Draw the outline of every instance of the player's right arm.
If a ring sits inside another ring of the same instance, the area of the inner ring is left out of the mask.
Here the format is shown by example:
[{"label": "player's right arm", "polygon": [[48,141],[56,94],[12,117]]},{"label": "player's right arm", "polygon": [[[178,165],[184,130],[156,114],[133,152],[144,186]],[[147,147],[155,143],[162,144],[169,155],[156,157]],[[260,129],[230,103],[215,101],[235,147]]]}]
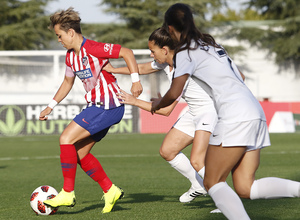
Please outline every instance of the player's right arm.
[{"label": "player's right arm", "polygon": [[[149,63],[142,63],[138,64],[139,73],[140,75],[153,73],[158,71],[157,69],[153,69],[151,65],[152,62],[147,62]],[[103,69],[108,72],[120,74],[130,74],[128,67],[121,67],[117,68],[113,67],[109,62]]]},{"label": "player's right arm", "polygon": [[[75,77],[73,77],[65,76],[65,77],[60,87],[56,93],[53,99],[54,100],[58,103],[59,103],[65,98],[72,88],[73,85],[75,80]],[[39,120],[46,120],[48,119],[47,115],[49,115],[52,111],[54,109],[49,106],[48,106],[40,113]]]},{"label": "player's right arm", "polygon": [[[152,102],[148,102],[140,99],[138,99],[132,95],[125,92],[126,91],[121,90],[121,93],[118,94],[118,98],[120,99],[120,103],[127,104],[131,105],[136,106],[146,111],[150,112],[151,110]],[[155,114],[163,115],[165,116],[169,116],[175,107],[178,102],[177,100],[170,105],[164,108],[162,108],[155,112]],[[161,98],[160,94],[158,94],[159,98]]]}]

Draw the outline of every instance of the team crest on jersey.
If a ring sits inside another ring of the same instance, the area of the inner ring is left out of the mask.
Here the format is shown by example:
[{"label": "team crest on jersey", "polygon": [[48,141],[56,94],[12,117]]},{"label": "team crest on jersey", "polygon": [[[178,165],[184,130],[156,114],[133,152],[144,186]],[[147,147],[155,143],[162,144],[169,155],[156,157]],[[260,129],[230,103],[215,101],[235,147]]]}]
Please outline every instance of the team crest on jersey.
[{"label": "team crest on jersey", "polygon": [[82,60],[82,64],[85,66],[89,65],[88,64],[88,58],[87,57],[83,57]]}]

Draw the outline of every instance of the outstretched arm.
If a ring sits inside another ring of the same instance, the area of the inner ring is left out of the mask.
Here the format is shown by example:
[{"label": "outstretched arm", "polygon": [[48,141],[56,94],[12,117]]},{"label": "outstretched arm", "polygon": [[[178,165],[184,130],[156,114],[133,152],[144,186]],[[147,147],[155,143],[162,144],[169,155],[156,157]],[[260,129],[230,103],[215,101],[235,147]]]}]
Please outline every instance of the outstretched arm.
[{"label": "outstretched arm", "polygon": [[183,75],[173,79],[172,82],[170,89],[167,92],[162,99],[153,99],[151,111],[152,114],[156,113],[156,111],[160,109],[168,106],[172,104],[181,94],[183,90],[185,84],[189,76],[189,74],[184,74],[186,75]]},{"label": "outstretched arm", "polygon": [[48,118],[47,116],[52,112],[53,108],[56,104],[61,102],[67,95],[70,91],[71,90],[75,80],[75,77],[68,77],[66,75],[60,87],[56,93],[53,99],[47,107],[40,113],[39,120],[47,120]]},{"label": "outstretched arm", "polygon": [[[124,104],[127,104],[139,107],[140,108],[149,112],[151,111],[152,102],[149,102],[138,99],[122,90],[121,89],[121,93],[118,94],[118,98],[122,101],[119,101]],[[170,106],[163,108],[162,108],[154,113],[161,115],[168,116],[169,116],[175,107],[178,102],[176,99]],[[159,95],[158,93],[159,99],[161,99],[160,93]]]},{"label": "outstretched arm", "polygon": [[[125,67],[119,67],[117,68],[113,67],[109,62],[103,69],[108,72],[120,74],[130,74],[130,72],[127,66]],[[151,65],[152,62],[146,62],[148,63],[144,63],[138,64],[139,74],[141,75],[153,73],[158,71],[157,69],[153,69]]]},{"label": "outstretched arm", "polygon": [[132,50],[127,48],[121,47],[119,55],[119,58],[123,58],[127,65],[131,75],[132,79],[132,86],[131,91],[134,96],[137,97],[142,93],[143,89],[138,77],[138,74],[139,72],[135,57]]}]

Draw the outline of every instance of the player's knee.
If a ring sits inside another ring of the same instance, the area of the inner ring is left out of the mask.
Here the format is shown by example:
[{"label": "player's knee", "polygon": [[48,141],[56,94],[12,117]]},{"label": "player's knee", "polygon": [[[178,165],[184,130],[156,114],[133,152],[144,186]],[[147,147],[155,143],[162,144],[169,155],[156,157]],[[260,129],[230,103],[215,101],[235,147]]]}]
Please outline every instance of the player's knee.
[{"label": "player's knee", "polygon": [[239,196],[239,197],[247,199],[250,199],[250,188],[246,186],[235,186],[235,190],[236,192]]},{"label": "player's knee", "polygon": [[68,135],[65,135],[64,133],[62,134],[61,135],[59,139],[59,143],[62,144],[73,144]]},{"label": "player's knee", "polygon": [[217,181],[213,181],[212,179],[208,178],[205,177],[203,180],[203,184],[206,190],[208,191],[211,187],[217,183]]},{"label": "player's knee", "polygon": [[201,160],[200,162],[199,158],[197,158],[191,157],[190,160],[190,162],[194,169],[198,172],[204,165],[204,163],[201,164]]},{"label": "player's knee", "polygon": [[162,158],[168,161],[170,161],[174,159],[176,155],[176,154],[171,152],[168,148],[166,148],[163,146],[162,145],[159,151],[160,154]]},{"label": "player's knee", "polygon": [[162,148],[164,147],[161,147],[159,151],[160,154],[162,158],[165,158],[163,159],[167,160],[168,156],[167,152]]}]

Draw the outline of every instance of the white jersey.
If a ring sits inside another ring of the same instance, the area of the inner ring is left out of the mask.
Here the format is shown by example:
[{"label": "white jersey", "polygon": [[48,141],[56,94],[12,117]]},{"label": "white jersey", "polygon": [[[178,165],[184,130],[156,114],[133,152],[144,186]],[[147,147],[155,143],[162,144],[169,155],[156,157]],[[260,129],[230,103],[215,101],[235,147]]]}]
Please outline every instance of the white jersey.
[{"label": "white jersey", "polygon": [[[213,101],[205,91],[190,77],[189,78],[185,86],[183,92],[181,96],[185,100],[189,107],[189,110],[193,116],[200,114],[199,109],[201,106],[201,111],[215,111]],[[152,68],[155,69],[159,70],[163,69],[167,76],[171,83],[173,77],[174,69],[174,67],[171,71],[170,68],[168,64],[160,64],[154,61],[151,64]],[[178,100],[179,102],[180,96]]]},{"label": "white jersey", "polygon": [[238,70],[235,65],[223,49],[210,46],[203,47],[199,46],[196,50],[188,50],[180,51],[176,56],[176,67],[174,75],[175,78],[188,73],[214,100],[219,119],[225,123],[233,123],[257,119],[266,120],[262,107],[258,101],[244,83]]}]

